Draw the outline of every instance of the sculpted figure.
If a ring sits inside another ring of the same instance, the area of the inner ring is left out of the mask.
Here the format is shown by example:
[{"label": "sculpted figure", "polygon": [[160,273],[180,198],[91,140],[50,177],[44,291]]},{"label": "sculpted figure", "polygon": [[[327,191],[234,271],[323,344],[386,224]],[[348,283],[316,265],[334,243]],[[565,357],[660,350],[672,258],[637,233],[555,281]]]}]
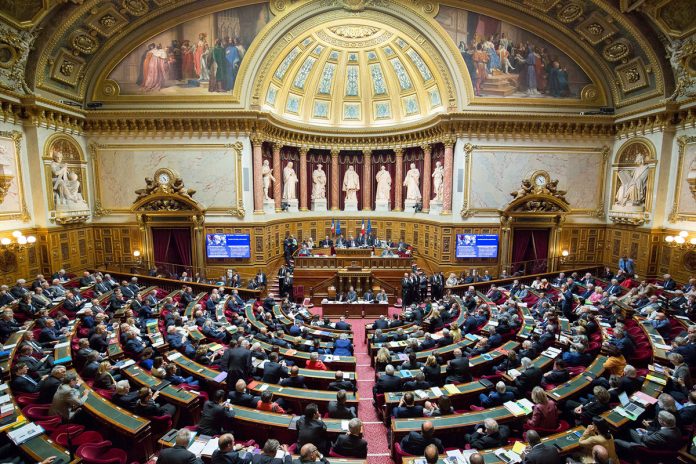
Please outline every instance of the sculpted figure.
[{"label": "sculpted figure", "polygon": [[322,165],[318,164],[312,175],[313,185],[311,198],[314,200],[326,198],[326,185],[327,181],[326,172],[322,170]]},{"label": "sculpted figure", "polygon": [[283,172],[283,183],[284,181],[283,195],[282,200],[292,200],[296,199],[296,186],[298,179],[294,170],[292,162],[288,162]]},{"label": "sculpted figure", "polygon": [[387,171],[385,166],[382,166],[376,175],[377,186],[376,189],[376,201],[390,201],[390,196],[392,180],[390,173]]},{"label": "sculpted figure", "polygon": [[264,159],[262,169],[262,175],[264,195],[264,200],[270,200],[269,192],[271,186],[271,182],[275,182],[275,179],[272,174],[273,169],[269,165],[269,161]]},{"label": "sculpted figure", "polygon": [[437,161],[435,168],[432,174],[433,182],[433,189],[435,196],[434,200],[442,202],[444,193],[444,169],[442,166],[440,161]]},{"label": "sculpted figure", "polygon": [[346,192],[345,201],[357,201],[357,193],[360,189],[360,182],[358,173],[355,171],[353,165],[347,167],[348,168],[344,175],[343,186],[342,190]]},{"label": "sculpted figure", "polygon": [[639,153],[636,157],[636,162],[639,166],[622,170],[618,172],[618,176],[620,184],[615,197],[615,201],[617,205],[624,206],[629,203],[633,206],[643,205],[645,201],[647,179],[649,171],[649,167],[645,162],[643,155]]},{"label": "sculpted figure", "polygon": [[412,164],[411,162],[409,171],[406,174],[403,186],[407,187],[406,200],[421,200],[422,196],[419,187],[420,173],[413,162]]},{"label": "sculpted figure", "polygon": [[51,163],[51,168],[53,185],[54,199],[56,205],[65,204],[68,198],[68,192],[66,188],[66,183],[68,180],[69,170],[67,164],[62,162],[63,156],[61,152],[56,149],[53,153],[53,160]]}]

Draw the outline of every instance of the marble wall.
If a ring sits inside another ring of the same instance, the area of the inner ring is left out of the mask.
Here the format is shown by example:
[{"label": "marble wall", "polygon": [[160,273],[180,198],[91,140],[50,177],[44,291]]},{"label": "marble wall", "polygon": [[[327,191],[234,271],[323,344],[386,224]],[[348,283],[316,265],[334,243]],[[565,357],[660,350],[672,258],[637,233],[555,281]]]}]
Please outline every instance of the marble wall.
[{"label": "marble wall", "polygon": [[14,176],[11,181],[0,206],[0,217],[15,216],[13,215],[21,214],[22,204],[21,176],[18,161],[17,145],[8,131],[4,131],[0,133],[0,164],[1,174]]},{"label": "marble wall", "polygon": [[690,189],[689,178],[696,182],[696,134],[689,136],[685,136],[683,153],[678,153],[681,157],[678,162],[681,167],[680,177],[677,180],[675,202],[674,214],[696,217],[696,199]]},{"label": "marble wall", "polygon": [[219,145],[155,144],[144,143],[130,146],[122,145],[105,145],[99,148],[95,167],[99,177],[99,193],[103,208],[116,212],[129,209],[136,198],[135,190],[145,188],[145,177],[152,178],[158,168],[169,168],[181,176],[187,188],[197,190],[193,197],[205,208],[230,208],[236,203],[236,153],[234,149]]},{"label": "marble wall", "polygon": [[542,170],[548,172],[551,178],[559,180],[558,189],[567,191],[566,197],[573,210],[596,210],[600,204],[604,170],[604,161],[601,147],[593,148],[580,148],[544,147],[537,150],[529,146],[492,148],[482,146],[473,150],[471,157],[471,172],[470,185],[465,186],[465,194],[469,193],[470,209],[504,209],[512,199],[510,193],[519,189],[522,180],[530,177],[535,171]]}]

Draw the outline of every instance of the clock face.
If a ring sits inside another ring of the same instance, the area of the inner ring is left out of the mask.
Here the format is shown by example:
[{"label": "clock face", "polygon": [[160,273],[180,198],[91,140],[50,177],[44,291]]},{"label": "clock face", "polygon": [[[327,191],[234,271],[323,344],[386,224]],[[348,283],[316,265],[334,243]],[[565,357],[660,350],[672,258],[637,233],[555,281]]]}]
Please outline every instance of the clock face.
[{"label": "clock face", "polygon": [[535,177],[534,181],[537,186],[541,186],[540,187],[545,185],[547,181],[546,182],[546,177],[540,174]]},{"label": "clock face", "polygon": [[164,172],[159,174],[158,179],[159,184],[163,185],[169,183],[170,179],[170,176],[166,173]]}]

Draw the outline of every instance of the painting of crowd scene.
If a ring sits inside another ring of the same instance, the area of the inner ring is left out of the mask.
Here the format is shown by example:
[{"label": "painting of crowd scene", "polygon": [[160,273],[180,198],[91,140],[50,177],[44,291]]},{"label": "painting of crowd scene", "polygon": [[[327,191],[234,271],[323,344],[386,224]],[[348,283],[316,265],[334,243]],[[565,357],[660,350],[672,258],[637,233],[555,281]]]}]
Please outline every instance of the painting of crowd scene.
[{"label": "painting of crowd scene", "polygon": [[494,18],[454,7],[441,6],[436,19],[450,35],[457,45],[469,72],[476,96],[485,97],[495,97],[571,99],[579,99],[582,88],[592,82],[583,70],[563,52],[543,39],[525,30]]},{"label": "painting of crowd scene", "polygon": [[187,21],[148,40],[127,56],[110,74],[109,79],[118,83],[121,95],[196,95],[231,92],[234,87],[241,65],[249,47],[260,31],[271,20],[267,2],[226,10]]}]

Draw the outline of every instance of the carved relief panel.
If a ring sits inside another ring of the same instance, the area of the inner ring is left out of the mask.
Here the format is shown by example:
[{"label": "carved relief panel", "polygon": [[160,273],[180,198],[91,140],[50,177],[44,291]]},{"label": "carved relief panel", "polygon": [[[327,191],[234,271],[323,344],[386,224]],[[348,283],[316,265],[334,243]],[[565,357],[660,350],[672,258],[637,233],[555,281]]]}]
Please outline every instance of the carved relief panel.
[{"label": "carved relief panel", "polygon": [[71,224],[83,222],[91,218],[91,214],[87,194],[87,164],[82,150],[78,143],[70,137],[63,135],[54,135],[45,142],[43,161],[46,179],[47,202],[49,210],[49,219],[58,224]]},{"label": "carved relief panel", "polygon": [[649,214],[653,189],[654,171],[656,163],[655,149],[652,143],[646,139],[641,138],[631,140],[622,146],[617,155],[612,168],[612,195],[609,216],[612,221],[616,223],[635,225],[640,225],[649,220]]}]

